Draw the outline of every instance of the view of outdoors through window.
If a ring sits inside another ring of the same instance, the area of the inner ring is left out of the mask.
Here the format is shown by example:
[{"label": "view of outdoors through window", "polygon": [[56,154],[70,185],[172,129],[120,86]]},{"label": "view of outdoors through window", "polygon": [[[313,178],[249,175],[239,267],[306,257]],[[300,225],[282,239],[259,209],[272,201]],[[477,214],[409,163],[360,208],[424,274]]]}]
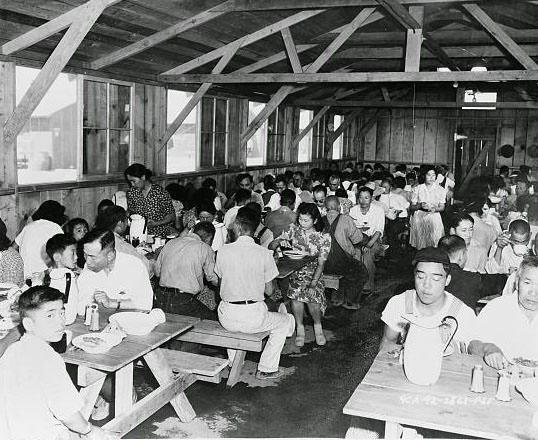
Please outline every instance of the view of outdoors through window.
[{"label": "view of outdoors through window", "polygon": [[[299,143],[298,148],[298,161],[299,163],[311,161],[312,145],[312,140],[313,130],[309,130],[307,134],[303,137]],[[299,128],[299,133],[312,121],[313,117],[313,111],[300,109]]]},{"label": "view of outdoors through window", "polygon": [[[48,91],[17,138],[17,158],[18,184],[34,184],[76,180],[78,173],[77,167],[78,137],[79,130],[77,114],[78,110],[77,99],[77,75],[60,73],[58,77]],[[16,103],[18,104],[38,74],[40,70],[16,66]]]},{"label": "view of outdoors through window", "polygon": [[[247,166],[263,165],[265,162],[265,154],[267,142],[267,119],[264,123],[248,141],[247,144]],[[265,103],[261,103],[249,101],[249,106],[248,123],[250,124],[252,121],[266,105]]]},{"label": "view of outdoors through window", "polygon": [[[343,132],[334,142],[333,144],[332,155],[332,159],[335,160],[341,159],[342,155],[343,136]],[[334,130],[336,131],[344,120],[343,116],[339,115],[335,115],[334,118]]]},{"label": "view of outdoors through window", "polygon": [[[198,105],[190,113],[183,123],[170,139],[167,146],[166,173],[175,173],[193,171],[196,169],[197,161],[197,153],[196,149],[198,134]],[[167,123],[170,124],[177,116],[190,100],[192,93],[174,90],[168,90],[167,99]]]}]

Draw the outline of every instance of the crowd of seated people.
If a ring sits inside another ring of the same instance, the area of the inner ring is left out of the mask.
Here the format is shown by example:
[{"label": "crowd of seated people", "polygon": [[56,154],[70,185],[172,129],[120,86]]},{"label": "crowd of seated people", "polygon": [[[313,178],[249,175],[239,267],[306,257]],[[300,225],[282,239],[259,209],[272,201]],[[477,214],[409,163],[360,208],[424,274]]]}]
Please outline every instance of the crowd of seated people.
[{"label": "crowd of seated people", "polygon": [[[308,173],[293,169],[278,175],[265,175],[256,182],[251,173],[238,174],[234,188],[225,195],[215,179],[198,177],[191,182],[171,183],[165,188],[152,181],[152,173],[143,164],[131,164],[124,173],[129,186],[123,207],[107,199],[98,204],[95,219],[67,218],[64,205],[52,200],[44,201],[13,241],[7,237],[6,225],[0,220],[0,282],[14,284],[26,290],[19,299],[24,330],[31,335],[9,352],[9,361],[0,362],[0,382],[4,382],[14,357],[24,358],[29,347],[42,350],[41,343],[51,338],[33,331],[43,303],[56,306],[59,299],[66,300],[64,323],[69,324],[93,302],[103,308],[149,310],[155,305],[168,312],[219,320],[228,331],[270,332],[269,340],[262,353],[256,376],[262,380],[280,376],[279,357],[286,338],[295,335],[295,346],[305,345],[305,314],[307,309],[313,321],[315,343],[322,346],[328,343],[323,331],[323,317],[328,306],[359,310],[362,298],[375,290],[376,267],[381,258],[411,254],[416,287],[392,298],[382,315],[385,326],[384,344],[405,336],[400,317],[406,310],[431,316],[451,310],[461,318],[457,340],[467,351],[482,355],[488,364],[501,369],[508,354],[534,353],[526,346],[511,347],[495,323],[504,322],[498,316],[510,306],[513,319],[532,318],[538,309],[533,285],[538,284],[535,237],[538,229],[538,195],[534,194],[532,171],[524,166],[516,174],[501,168],[499,176],[472,179],[463,199],[455,200],[456,181],[447,168],[426,165],[411,169],[401,163],[391,171],[382,165],[347,164],[342,171],[335,162],[327,170],[315,168]],[[139,214],[146,219],[148,233],[157,236],[173,236],[151,262],[126,240],[131,214]],[[284,249],[292,249],[310,257],[307,264],[290,275],[286,283],[278,285],[276,260]],[[92,429],[61,407],[56,417],[70,430],[81,433]],[[503,299],[493,300],[477,320],[474,312],[480,297],[503,292]],[[341,287],[330,296],[325,288],[324,275],[338,275]],[[268,296],[278,299],[277,312],[269,308],[263,299]],[[528,329],[523,324],[509,335],[520,338]],[[66,399],[79,408],[66,387]]]}]

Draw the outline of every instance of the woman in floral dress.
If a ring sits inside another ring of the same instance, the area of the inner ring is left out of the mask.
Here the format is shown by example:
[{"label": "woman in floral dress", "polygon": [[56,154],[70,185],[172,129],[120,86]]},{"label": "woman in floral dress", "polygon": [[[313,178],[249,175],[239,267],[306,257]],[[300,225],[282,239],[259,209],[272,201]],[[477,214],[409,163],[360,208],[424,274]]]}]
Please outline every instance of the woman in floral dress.
[{"label": "woman in floral dress", "polygon": [[290,276],[289,283],[288,297],[292,300],[292,308],[296,323],[296,333],[295,344],[300,347],[304,345],[305,335],[305,329],[303,323],[305,302],[314,322],[314,331],[317,345],[326,345],[326,339],[323,333],[321,318],[325,311],[327,303],[324,291],[325,287],[322,276],[324,266],[330,252],[331,240],[330,235],[320,232],[323,227],[320,214],[316,205],[312,203],[301,203],[297,210],[297,223],[290,225],[289,229],[285,232],[271,244],[270,248],[274,249],[282,244],[317,258]]}]

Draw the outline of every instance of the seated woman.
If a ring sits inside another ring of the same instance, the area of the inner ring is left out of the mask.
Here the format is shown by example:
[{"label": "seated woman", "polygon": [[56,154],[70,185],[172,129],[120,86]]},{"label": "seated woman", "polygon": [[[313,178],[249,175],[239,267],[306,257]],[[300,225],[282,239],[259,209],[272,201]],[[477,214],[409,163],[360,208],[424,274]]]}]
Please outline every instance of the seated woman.
[{"label": "seated woman", "polygon": [[281,245],[305,252],[309,255],[317,258],[299,270],[290,275],[288,296],[292,301],[292,308],[296,323],[296,335],[295,344],[299,347],[303,346],[305,341],[305,329],[303,324],[304,306],[306,302],[314,323],[315,340],[318,345],[326,345],[326,339],[323,333],[321,318],[325,311],[327,304],[324,289],[324,284],[322,276],[324,265],[330,252],[331,240],[330,235],[320,232],[323,227],[320,214],[316,205],[311,203],[300,203],[297,212],[297,223],[290,225],[289,229],[274,241],[269,247],[272,251]]},{"label": "seated woman", "polygon": [[22,258],[16,250],[10,247],[12,242],[7,236],[7,228],[4,222],[0,218],[0,283],[11,283],[21,287],[24,283],[24,267]]}]

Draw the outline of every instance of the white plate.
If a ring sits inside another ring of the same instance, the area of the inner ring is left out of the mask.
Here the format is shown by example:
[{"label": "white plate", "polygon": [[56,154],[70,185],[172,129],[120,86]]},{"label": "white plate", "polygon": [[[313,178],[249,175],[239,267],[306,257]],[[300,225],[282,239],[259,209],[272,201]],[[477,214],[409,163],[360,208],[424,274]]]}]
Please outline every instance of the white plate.
[{"label": "white plate", "polygon": [[110,316],[109,321],[114,322],[126,333],[132,335],[145,335],[151,332],[158,323],[157,319],[152,315],[140,312],[120,312]]},{"label": "white plate", "polygon": [[283,254],[291,259],[301,259],[308,255],[307,254],[301,251],[297,251],[292,250],[288,251],[283,251]]},{"label": "white plate", "polygon": [[118,342],[118,336],[114,334],[110,333],[89,333],[87,334],[79,335],[72,340],[72,344],[76,347],[81,349],[88,353],[95,354],[105,353],[106,352],[115,345],[117,345],[121,339],[121,335]]}]

